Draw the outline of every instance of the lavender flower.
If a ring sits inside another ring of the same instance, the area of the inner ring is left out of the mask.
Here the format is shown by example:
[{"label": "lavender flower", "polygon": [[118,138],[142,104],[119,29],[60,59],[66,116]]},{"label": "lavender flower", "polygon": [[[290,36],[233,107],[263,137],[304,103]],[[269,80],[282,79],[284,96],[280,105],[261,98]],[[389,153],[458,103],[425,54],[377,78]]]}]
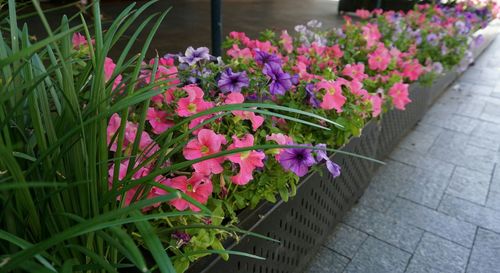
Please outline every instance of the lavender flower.
[{"label": "lavender flower", "polygon": [[275,63],[271,63],[269,64],[265,64],[263,71],[263,73],[270,77],[271,81],[270,86],[270,92],[272,96],[278,94],[280,95],[284,95],[286,91],[292,87],[291,77],[288,73],[284,73],[280,65]]},{"label": "lavender flower", "polygon": [[432,64],[432,69],[435,73],[440,74],[442,73],[444,69],[442,64],[440,62],[436,62]]},{"label": "lavender flower", "polygon": [[316,163],[315,159],[312,155],[311,150],[307,148],[294,148],[290,149],[285,149],[280,153],[280,157],[279,161],[281,165],[284,169],[289,170],[293,172],[300,177],[305,176],[308,172],[310,167]]},{"label": "lavender flower", "polygon": [[233,72],[231,68],[227,68],[221,75],[221,77],[219,81],[218,80],[218,85],[222,92],[226,93],[229,92],[237,92],[239,93],[243,87],[248,87],[249,85],[249,79],[246,73],[246,71],[240,72]]},{"label": "lavender flower", "polygon": [[305,88],[306,92],[306,100],[308,97],[309,101],[309,102],[313,107],[318,108],[320,107],[320,101],[316,98],[314,90],[314,84],[310,83],[308,83]]},{"label": "lavender flower", "polygon": [[210,60],[209,48],[205,47],[200,47],[195,50],[193,47],[188,47],[185,53],[185,57],[179,57],[179,61],[182,63],[186,63],[191,66],[202,60]]},{"label": "lavender flower", "polygon": [[277,56],[276,55],[267,53],[259,50],[255,52],[255,60],[258,64],[262,65],[274,63],[279,65],[283,64],[282,63],[281,59]]},{"label": "lavender flower", "polygon": [[316,150],[316,158],[317,162],[322,162],[320,161],[325,160],[327,168],[334,178],[338,177],[341,173],[341,167],[337,164],[331,161],[326,152],[326,144],[319,144],[315,147],[322,149],[323,150]]},{"label": "lavender flower", "polygon": [[439,42],[439,39],[437,35],[433,33],[429,33],[431,34],[428,34],[426,38],[427,42],[433,46],[437,46]]},{"label": "lavender flower", "polygon": [[322,24],[323,23],[319,21],[314,19],[315,20],[309,20],[311,21],[307,22],[307,26],[313,28],[321,28]]}]

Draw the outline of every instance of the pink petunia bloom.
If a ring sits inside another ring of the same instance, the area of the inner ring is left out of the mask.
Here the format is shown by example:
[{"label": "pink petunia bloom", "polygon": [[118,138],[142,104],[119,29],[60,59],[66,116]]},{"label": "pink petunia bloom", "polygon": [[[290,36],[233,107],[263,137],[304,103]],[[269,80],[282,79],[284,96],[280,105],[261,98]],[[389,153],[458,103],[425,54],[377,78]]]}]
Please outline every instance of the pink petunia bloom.
[{"label": "pink petunia bloom", "polygon": [[209,109],[213,107],[213,102],[208,102],[203,99],[204,94],[202,89],[193,84],[186,86],[182,89],[188,93],[188,97],[179,99],[176,111],[179,116],[184,117],[190,116],[203,111]]},{"label": "pink petunia bloom", "polygon": [[356,15],[362,19],[367,19],[371,17],[371,14],[369,10],[361,9],[359,9],[355,11]]},{"label": "pink petunia bloom", "polygon": [[323,80],[315,84],[315,89],[318,91],[324,89],[326,92],[320,105],[321,108],[328,110],[335,109],[338,113],[342,112],[342,107],[346,101],[346,97],[342,95],[342,81],[337,80],[336,82]]},{"label": "pink petunia bloom", "polygon": [[[191,140],[183,149],[183,154],[186,159],[191,160],[197,159],[202,157],[211,155],[220,152],[222,144],[226,144],[227,142],[224,135],[217,134],[213,131],[208,129],[201,129],[198,134],[196,139]],[[223,157],[214,158],[206,160],[193,164],[193,168],[194,168],[196,172],[204,175],[217,174],[221,173],[223,171],[223,167],[221,165],[224,161]]]},{"label": "pink petunia bloom", "polygon": [[[171,179],[167,179],[164,184],[172,188],[177,189],[181,191],[190,197],[199,202],[205,205],[213,191],[213,186],[211,180],[203,175],[197,173],[193,173],[189,179],[185,176],[179,176]],[[195,205],[181,198],[178,198],[171,201],[170,204],[180,211],[183,211],[189,208],[193,211],[197,212],[201,210]]]},{"label": "pink petunia bloom", "polygon": [[[285,135],[281,133],[273,133],[273,134],[266,136],[266,141],[275,141],[277,144],[282,145],[291,145],[294,143],[293,139],[289,136]],[[280,154],[283,149],[275,149],[275,151],[273,152],[275,155],[276,160],[280,161]]]},{"label": "pink petunia bloom", "polygon": [[[107,131],[107,144],[110,145],[112,139],[115,135],[120,127],[121,121],[121,120],[120,116],[116,113],[114,113],[111,117],[108,124]],[[117,136],[116,136],[110,148],[110,150],[116,152],[117,150]]]},{"label": "pink petunia bloom", "polygon": [[[160,81],[168,81],[162,86],[174,86],[179,85],[180,81],[177,76],[178,76],[178,71],[177,67],[175,67],[173,58],[160,58],[158,61],[158,65],[156,74],[154,77],[153,82]],[[174,88],[169,88],[163,94],[159,94],[153,97],[152,100],[155,104],[160,105],[164,103],[171,103],[174,97],[173,96]],[[141,77],[146,84],[150,84],[152,79],[152,70],[143,70],[141,73]],[[151,59],[149,63],[150,67],[154,65],[154,59]]]},{"label": "pink petunia bloom", "polygon": [[362,27],[363,32],[363,36],[365,39],[367,43],[367,48],[370,48],[377,44],[382,36],[378,28],[378,24],[369,23]]},{"label": "pink petunia bloom", "polygon": [[235,59],[241,58],[245,60],[249,60],[253,58],[253,56],[250,49],[248,48],[246,48],[240,49],[238,45],[237,44],[233,44],[232,48],[227,51],[227,55],[230,56]]},{"label": "pink petunia bloom", "polygon": [[374,94],[370,96],[371,104],[372,102],[372,116],[375,117],[379,116],[381,112],[382,106],[382,99],[378,94]]},{"label": "pink petunia bloom", "polygon": [[392,97],[395,108],[401,110],[405,110],[405,106],[410,102],[408,89],[409,85],[398,82],[393,85],[389,90],[388,95]]},{"label": "pink petunia bloom", "polygon": [[[88,44],[86,37],[81,34],[77,32],[75,32],[72,37],[72,42],[73,46],[75,49],[79,49],[84,46],[87,46]],[[92,45],[94,42],[93,38],[91,41]]]},{"label": "pink petunia bloom", "polygon": [[[111,58],[107,57],[105,58],[104,67],[104,71],[105,81],[108,82],[111,78],[113,74],[115,71],[116,65]],[[115,89],[120,83],[122,79],[122,77],[121,75],[117,75],[113,83],[113,89]]]},{"label": "pink petunia bloom", "polygon": [[[252,124],[252,128],[255,132],[263,123],[265,119],[262,117],[257,115],[253,112],[247,111],[232,111],[233,114],[238,117],[244,120],[250,120]],[[225,100],[226,105],[227,104],[239,104],[244,102],[244,96],[240,93],[229,93]]]},{"label": "pink petunia bloom", "polygon": [[[146,131],[142,131],[139,140],[139,151],[145,152],[144,156],[150,156],[160,149],[159,147]],[[126,122],[125,135],[124,143],[125,147],[130,144],[134,143],[137,137],[137,131],[138,129],[137,124],[130,122]]]},{"label": "pink petunia bloom", "polygon": [[377,70],[382,71],[386,70],[391,60],[391,55],[390,55],[388,50],[387,49],[383,44],[379,44],[378,48],[373,52],[368,55],[369,59],[368,60],[369,68],[372,70]]},{"label": "pink petunia bloom", "polygon": [[352,94],[354,94],[360,96],[365,99],[369,99],[369,94],[367,90],[363,89],[363,85],[360,81],[356,80],[354,80],[347,83]]},{"label": "pink petunia bloom", "polygon": [[[232,183],[239,185],[244,185],[253,179],[252,173],[256,167],[263,167],[264,163],[262,162],[266,155],[262,152],[256,151],[245,151],[247,152],[238,153],[227,156],[227,159],[234,163],[239,165],[239,173],[236,175],[231,177]],[[249,147],[254,145],[254,137],[248,133],[247,135],[240,139],[237,136],[233,136],[233,143],[228,148],[228,150],[239,148]]]},{"label": "pink petunia bloom", "polygon": [[280,42],[282,43],[283,47],[288,54],[289,52],[289,54],[293,52],[293,39],[288,33],[286,30],[283,30],[280,36],[281,40]]},{"label": "pink petunia bloom", "polygon": [[412,81],[417,81],[420,76],[423,72],[422,65],[417,61],[419,60],[414,59],[414,60],[407,62],[403,63],[402,68],[402,75]]},{"label": "pink petunia bloom", "polygon": [[167,112],[150,107],[147,111],[146,118],[153,130],[153,133],[158,134],[160,134],[166,131],[166,130],[174,125],[172,120],[168,119],[169,116]]},{"label": "pink petunia bloom", "polygon": [[[115,188],[116,190],[120,190],[122,186],[121,181],[126,177],[130,161],[129,160],[125,160],[120,163],[118,174],[117,185],[113,185],[115,164],[112,164],[108,170],[108,184],[110,189]],[[124,204],[127,206],[130,205],[136,194],[139,187],[137,186],[130,189],[124,194],[125,200]],[[134,180],[138,179],[147,175],[150,173],[150,169],[147,167],[143,167],[136,171],[132,178]],[[118,195],[116,200],[121,201],[121,195]],[[136,168],[141,162],[137,161]],[[148,208],[143,208],[144,211],[148,210]],[[138,199],[141,196],[137,196]]]},{"label": "pink petunia bloom", "polygon": [[342,71],[342,74],[349,77],[354,80],[362,81],[368,77],[369,76],[364,73],[365,67],[363,63],[360,63],[356,64],[347,64]]}]

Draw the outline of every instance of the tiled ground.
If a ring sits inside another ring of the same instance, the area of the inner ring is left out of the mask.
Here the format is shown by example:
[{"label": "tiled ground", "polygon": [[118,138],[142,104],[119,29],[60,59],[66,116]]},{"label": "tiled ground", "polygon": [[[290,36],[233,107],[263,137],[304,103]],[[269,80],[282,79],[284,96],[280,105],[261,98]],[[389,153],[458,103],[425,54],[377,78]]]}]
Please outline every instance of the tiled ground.
[{"label": "tiled ground", "polygon": [[361,200],[351,211],[326,242],[306,272],[315,273],[354,272],[358,273],[393,272],[424,272],[449,273],[466,272],[471,273],[500,272],[500,38],[498,38],[476,62],[433,106],[419,124],[395,149],[387,160],[387,165],[380,168]]}]

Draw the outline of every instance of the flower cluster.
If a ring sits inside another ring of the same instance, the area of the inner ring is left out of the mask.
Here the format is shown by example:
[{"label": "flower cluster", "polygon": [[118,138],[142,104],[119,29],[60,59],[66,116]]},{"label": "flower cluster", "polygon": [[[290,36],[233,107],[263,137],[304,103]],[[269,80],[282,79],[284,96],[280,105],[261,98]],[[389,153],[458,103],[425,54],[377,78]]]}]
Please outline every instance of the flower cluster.
[{"label": "flower cluster", "polygon": [[[155,93],[148,104],[135,106],[123,113],[113,115],[109,120],[107,136],[110,153],[122,159],[109,166],[109,190],[126,191],[117,199],[127,205],[141,198],[151,198],[175,190],[182,192],[184,196],[165,204],[155,204],[145,210],[201,210],[190,198],[206,206],[218,217],[181,216],[176,220],[180,225],[201,224],[231,225],[237,222],[237,210],[255,206],[263,200],[276,201],[276,194],[285,200],[295,192],[299,180],[323,163],[333,177],[341,176],[341,166],[331,161],[327,148],[339,148],[354,136],[359,136],[366,123],[392,108],[403,110],[410,101],[408,84],[468,61],[466,52],[473,31],[481,27],[488,14],[475,13],[463,7],[454,8],[425,5],[407,13],[357,11],[358,15],[365,20],[355,22],[346,16],[346,22],[341,28],[323,31],[320,22],[314,21],[295,27],[297,35],[292,36],[286,30],[278,34],[270,31],[264,31],[259,39],[253,39],[240,32],[231,32],[225,43],[226,56],[222,59],[211,56],[207,48],[188,48],[184,54],[169,54],[143,64],[139,82],[126,83],[110,58],[106,59],[104,70],[106,83],[112,90],[118,102],[126,87],[139,88],[143,85],[155,84]],[[176,231],[171,234],[179,256],[181,252],[218,247],[221,243],[205,243],[221,241],[228,234],[218,230],[202,231],[189,229]],[[76,51],[87,51],[87,41],[76,33],[73,41]],[[142,183],[131,185],[123,184],[125,177]],[[193,162],[180,168],[172,168],[185,161]],[[268,105],[284,107],[269,110]],[[282,109],[296,109],[291,114]],[[306,112],[311,113],[310,117],[299,115]],[[147,181],[154,181],[152,187]],[[325,118],[317,120],[313,116]]]}]

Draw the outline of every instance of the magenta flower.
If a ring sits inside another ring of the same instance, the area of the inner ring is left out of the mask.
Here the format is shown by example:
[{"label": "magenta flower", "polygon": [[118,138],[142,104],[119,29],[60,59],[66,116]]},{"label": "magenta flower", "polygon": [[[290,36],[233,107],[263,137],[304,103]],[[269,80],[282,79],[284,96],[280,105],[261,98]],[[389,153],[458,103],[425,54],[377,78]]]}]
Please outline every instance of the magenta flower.
[{"label": "magenta flower", "polygon": [[297,176],[302,177],[308,173],[310,167],[316,163],[314,157],[312,156],[311,149],[305,148],[294,148],[290,149],[285,149],[280,153],[280,157],[279,162],[284,169],[294,172]]},{"label": "magenta flower", "polygon": [[[197,159],[206,156],[220,152],[222,144],[226,144],[227,142],[224,135],[217,134],[213,131],[208,129],[201,129],[198,134],[196,139],[191,140],[183,149],[183,154],[186,159],[191,160]],[[224,161],[224,157],[219,157],[217,158],[209,159],[193,164],[193,168],[194,168],[196,172],[204,175],[217,174],[221,173],[223,171],[223,167],[221,165]]]},{"label": "magenta flower", "polygon": [[203,99],[204,94],[203,90],[194,84],[183,87],[183,90],[187,92],[188,97],[183,98],[179,99],[176,111],[179,116],[184,117],[190,116],[213,107],[213,102],[208,102]]},{"label": "magenta flower", "polygon": [[402,82],[398,82],[393,85],[388,91],[388,95],[392,97],[395,108],[401,110],[405,110],[405,106],[410,102],[408,89],[409,85],[407,84],[403,84]]},{"label": "magenta flower", "polygon": [[[239,173],[236,175],[231,177],[231,181],[235,184],[240,185],[245,185],[253,179],[253,175],[252,174],[255,168],[264,166],[263,160],[265,157],[265,153],[258,151],[245,151],[247,152],[238,153],[227,156],[227,159],[234,163],[239,165]],[[233,143],[227,148],[230,150],[238,148],[250,147],[254,145],[254,137],[248,133],[247,135],[240,139],[236,136],[233,136]]]},{"label": "magenta flower", "polygon": [[354,80],[362,81],[368,77],[369,76],[364,73],[365,67],[363,63],[360,63],[356,64],[347,64],[342,71],[342,74],[349,77]]},{"label": "magenta flower", "polygon": [[219,81],[218,80],[218,85],[222,92],[226,93],[229,92],[241,92],[242,87],[248,87],[249,85],[249,79],[246,73],[246,71],[240,72],[233,72],[231,68],[227,68],[221,75],[221,77]]},{"label": "magenta flower", "polygon": [[270,91],[271,95],[284,95],[286,91],[287,91],[292,87],[291,76],[287,73],[283,72],[280,64],[274,63],[269,63],[264,65],[263,73],[267,75],[271,79],[269,92]]},{"label": "magenta flower", "polygon": [[[211,180],[206,177],[202,175],[194,172],[189,180],[186,176],[179,176],[168,180],[164,183],[168,186],[179,190],[183,192],[187,195],[199,202],[205,204],[211,195],[213,191],[213,186]],[[197,212],[201,210],[198,207],[191,203],[181,198],[178,198],[171,201],[170,204],[178,210],[183,211],[189,208],[193,211]]]}]

